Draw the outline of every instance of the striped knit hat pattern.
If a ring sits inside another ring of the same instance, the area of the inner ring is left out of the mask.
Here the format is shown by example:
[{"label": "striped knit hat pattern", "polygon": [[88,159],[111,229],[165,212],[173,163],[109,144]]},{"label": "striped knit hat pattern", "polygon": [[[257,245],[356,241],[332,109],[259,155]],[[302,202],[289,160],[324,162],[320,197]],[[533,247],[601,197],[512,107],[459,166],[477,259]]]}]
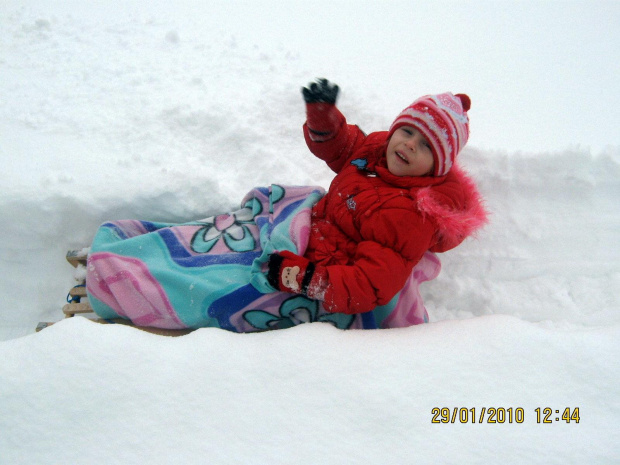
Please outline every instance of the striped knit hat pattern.
[{"label": "striped knit hat pattern", "polygon": [[441,93],[443,94],[422,96],[400,113],[390,127],[388,138],[392,136],[393,132],[400,127],[406,125],[415,127],[426,137],[430,144],[434,159],[434,169],[433,176],[443,176],[447,174],[455,162],[457,156],[468,140],[469,132],[469,121],[467,113],[471,106],[471,102],[468,96],[464,94]]}]

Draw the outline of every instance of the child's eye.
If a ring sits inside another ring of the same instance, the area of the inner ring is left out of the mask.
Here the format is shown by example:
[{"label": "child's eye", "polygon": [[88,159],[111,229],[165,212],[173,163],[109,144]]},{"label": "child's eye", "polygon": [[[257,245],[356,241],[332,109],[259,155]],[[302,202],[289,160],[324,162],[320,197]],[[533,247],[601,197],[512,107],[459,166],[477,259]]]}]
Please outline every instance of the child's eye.
[{"label": "child's eye", "polygon": [[403,131],[409,135],[412,135],[413,133],[414,132],[410,129],[406,128],[402,128]]}]

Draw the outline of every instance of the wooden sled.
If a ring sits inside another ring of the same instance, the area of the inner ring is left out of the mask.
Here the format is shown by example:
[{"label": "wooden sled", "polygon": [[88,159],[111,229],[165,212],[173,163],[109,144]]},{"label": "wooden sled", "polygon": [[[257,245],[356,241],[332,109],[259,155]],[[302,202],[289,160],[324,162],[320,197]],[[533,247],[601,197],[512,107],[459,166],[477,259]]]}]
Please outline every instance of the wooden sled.
[{"label": "wooden sled", "polygon": [[[194,329],[166,329],[151,327],[136,326],[129,320],[120,318],[110,319],[97,318],[87,299],[85,282],[85,278],[79,278],[76,285],[70,290],[67,298],[68,303],[63,306],[62,311],[67,319],[78,315],[82,315],[99,324],[119,324],[133,327],[140,330],[154,334],[166,336],[182,336],[191,333]],[[82,250],[71,250],[67,253],[66,258],[69,263],[76,268],[80,266],[86,267],[88,250],[87,248]],[[39,322],[36,328],[36,333],[54,324],[53,322]],[[86,301],[81,300],[86,298]]]}]

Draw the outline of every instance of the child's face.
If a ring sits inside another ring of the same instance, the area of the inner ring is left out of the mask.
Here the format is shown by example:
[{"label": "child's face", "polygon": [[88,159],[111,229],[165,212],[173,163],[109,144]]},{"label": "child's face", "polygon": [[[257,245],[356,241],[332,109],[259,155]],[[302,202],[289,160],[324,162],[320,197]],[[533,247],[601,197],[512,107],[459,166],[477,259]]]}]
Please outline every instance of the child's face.
[{"label": "child's face", "polygon": [[432,174],[434,164],[434,160],[429,142],[418,130],[411,126],[405,125],[395,130],[389,141],[386,153],[388,170],[394,175],[399,176],[423,176]]}]

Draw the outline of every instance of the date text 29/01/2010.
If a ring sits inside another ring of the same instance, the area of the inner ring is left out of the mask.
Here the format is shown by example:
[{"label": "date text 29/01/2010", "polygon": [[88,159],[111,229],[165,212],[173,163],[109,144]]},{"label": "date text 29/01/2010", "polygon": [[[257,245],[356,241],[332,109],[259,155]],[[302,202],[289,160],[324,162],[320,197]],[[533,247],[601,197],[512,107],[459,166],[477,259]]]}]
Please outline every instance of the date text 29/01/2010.
[{"label": "date text 29/01/2010", "polygon": [[[440,424],[453,423],[483,423],[492,424],[515,423],[519,424],[525,422],[525,409],[521,407],[511,407],[507,408],[499,407],[483,407],[479,409],[474,408],[456,407],[451,408],[447,407],[440,408],[435,406],[431,411],[432,417],[431,422]],[[551,424],[555,422],[575,423],[579,423],[580,418],[579,413],[579,407],[572,408],[568,407],[561,409],[555,409],[548,407],[538,407],[534,410],[536,414],[536,423],[541,424]]]}]

